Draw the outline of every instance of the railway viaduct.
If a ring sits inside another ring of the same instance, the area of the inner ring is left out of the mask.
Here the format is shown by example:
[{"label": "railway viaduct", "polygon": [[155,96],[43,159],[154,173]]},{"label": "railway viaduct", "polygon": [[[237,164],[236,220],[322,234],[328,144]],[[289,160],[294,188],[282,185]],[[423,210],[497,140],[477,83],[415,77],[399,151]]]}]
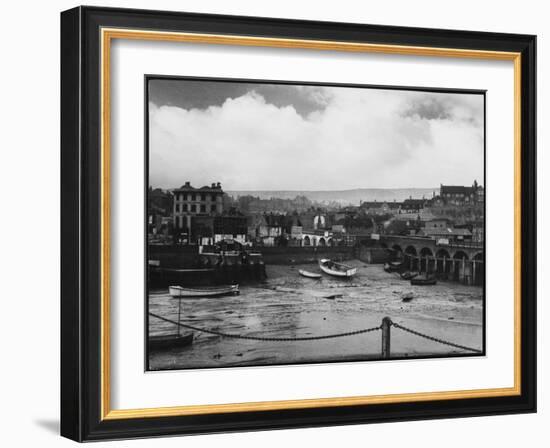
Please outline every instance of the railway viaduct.
[{"label": "railway viaduct", "polygon": [[482,285],[485,277],[484,252],[483,243],[475,242],[454,242],[447,244],[431,238],[410,236],[388,235],[380,235],[379,246],[390,250],[394,259],[404,261],[407,268],[411,270],[417,270],[423,273],[434,274],[438,277],[457,281],[472,285]]}]

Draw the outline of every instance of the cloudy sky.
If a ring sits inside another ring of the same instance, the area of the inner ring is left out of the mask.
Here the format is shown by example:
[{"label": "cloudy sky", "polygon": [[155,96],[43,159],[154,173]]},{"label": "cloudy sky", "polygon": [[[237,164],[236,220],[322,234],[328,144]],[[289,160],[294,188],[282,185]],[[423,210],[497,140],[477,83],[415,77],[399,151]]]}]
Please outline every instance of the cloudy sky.
[{"label": "cloudy sky", "polygon": [[170,188],[179,187],[188,179],[195,187],[220,181],[225,190],[339,190],[357,188],[380,188],[437,187],[441,184],[471,185],[474,179],[483,184],[483,95],[360,88],[307,86],[188,80],[149,80],[150,184],[155,187]]}]

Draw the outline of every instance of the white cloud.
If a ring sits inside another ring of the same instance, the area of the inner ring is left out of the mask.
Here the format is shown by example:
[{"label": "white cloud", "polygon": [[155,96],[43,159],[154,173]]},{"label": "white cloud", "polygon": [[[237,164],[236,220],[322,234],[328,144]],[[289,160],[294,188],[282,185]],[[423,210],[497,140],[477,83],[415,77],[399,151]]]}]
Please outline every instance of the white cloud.
[{"label": "white cloud", "polygon": [[[170,188],[182,185],[188,179],[195,187],[220,181],[226,190],[333,190],[367,187],[433,187],[441,184],[471,184],[474,178],[483,180],[483,97],[479,95],[459,95],[366,89],[328,88],[324,95],[317,87],[316,94],[326,102],[326,107],[303,118],[292,106],[278,107],[266,102],[262,96],[252,91],[235,99],[228,99],[220,106],[187,110],[178,107],[150,105],[150,184],[156,187]],[[404,114],[405,110],[424,98],[431,95],[446,108],[445,119],[426,119],[414,113]]]}]

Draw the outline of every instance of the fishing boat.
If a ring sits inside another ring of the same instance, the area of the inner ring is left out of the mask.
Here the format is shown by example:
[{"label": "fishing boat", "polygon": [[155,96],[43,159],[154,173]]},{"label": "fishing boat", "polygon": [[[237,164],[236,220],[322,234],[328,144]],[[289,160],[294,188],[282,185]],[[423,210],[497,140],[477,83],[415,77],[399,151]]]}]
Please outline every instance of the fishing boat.
[{"label": "fishing boat", "polygon": [[175,348],[184,347],[192,344],[194,337],[194,332],[189,332],[184,334],[177,334],[160,335],[150,336],[148,342],[148,346],[150,350],[165,350]]},{"label": "fishing boat", "polygon": [[319,279],[322,277],[321,274],[317,273],[310,272],[305,270],[299,269],[299,274],[304,277],[314,279]]},{"label": "fishing boat", "polygon": [[329,259],[321,259],[319,262],[320,269],[327,274],[338,277],[342,277],[349,278],[356,274],[357,268],[352,267],[347,265],[335,262]]},{"label": "fishing boat", "polygon": [[239,284],[233,285],[223,285],[211,287],[197,287],[193,288],[177,286],[169,286],[169,294],[173,297],[177,298],[188,297],[213,297],[229,295],[239,295]]},{"label": "fishing boat", "polygon": [[427,277],[417,277],[410,279],[411,286],[412,285],[435,285],[437,282],[435,277],[429,277],[425,276]]},{"label": "fishing boat", "polygon": [[414,271],[406,271],[401,273],[400,274],[401,278],[405,280],[410,280],[418,276],[419,274],[418,272]]}]

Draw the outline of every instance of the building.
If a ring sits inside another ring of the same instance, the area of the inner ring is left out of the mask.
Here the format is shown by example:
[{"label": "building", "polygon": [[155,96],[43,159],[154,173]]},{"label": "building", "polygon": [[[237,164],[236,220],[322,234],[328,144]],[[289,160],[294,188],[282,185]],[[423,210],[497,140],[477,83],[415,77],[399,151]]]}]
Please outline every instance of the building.
[{"label": "building", "polygon": [[244,215],[238,214],[229,215],[225,214],[226,215],[196,216],[191,217],[192,239],[200,245],[212,245],[223,241],[234,240],[244,245],[247,241],[247,219]]},{"label": "building", "polygon": [[429,229],[427,230],[436,229],[445,229],[451,227],[453,227],[453,224],[451,220],[447,218],[434,218],[424,222],[424,229]]},{"label": "building", "polygon": [[445,205],[460,206],[483,204],[484,202],[484,188],[475,181],[472,186],[458,186],[440,185],[440,195],[441,199]]},{"label": "building", "polygon": [[395,214],[399,213],[402,203],[394,201],[392,202],[381,201],[383,202],[373,201],[364,201],[360,203],[360,208],[368,214],[381,215]]},{"label": "building", "polygon": [[173,190],[173,218],[176,231],[192,233],[192,218],[198,216],[206,216],[219,214],[223,214],[223,191],[220,183],[212,183],[211,186],[204,186],[200,188],[195,188],[189,184],[191,182],[186,182],[183,186],[177,189]]},{"label": "building", "polygon": [[416,199],[408,198],[410,199],[405,199],[401,205],[399,212],[400,214],[404,214],[419,213],[427,206],[428,200],[424,199]]},{"label": "building", "polygon": [[456,228],[449,227],[445,228],[424,228],[417,232],[416,236],[422,236],[429,237],[438,241],[439,242],[448,244],[451,243],[455,243],[467,241],[472,241],[472,232],[465,228]]},{"label": "building", "polygon": [[156,234],[162,231],[165,232],[171,229],[172,224],[168,225],[167,219],[172,220],[171,215],[173,208],[173,196],[171,192],[163,190],[159,188],[154,189],[150,186],[147,197],[148,203],[148,233]]},{"label": "building", "polygon": [[256,214],[248,217],[248,235],[255,243],[264,246],[274,246],[278,245],[282,239],[285,226],[286,215],[277,214]]}]

